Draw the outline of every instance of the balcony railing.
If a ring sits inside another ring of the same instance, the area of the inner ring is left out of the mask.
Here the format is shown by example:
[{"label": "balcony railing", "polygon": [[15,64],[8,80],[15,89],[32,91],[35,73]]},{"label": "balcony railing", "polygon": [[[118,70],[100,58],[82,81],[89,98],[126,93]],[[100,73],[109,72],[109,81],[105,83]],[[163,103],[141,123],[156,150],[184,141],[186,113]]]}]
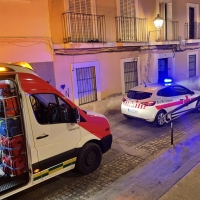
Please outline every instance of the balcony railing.
[{"label": "balcony railing", "polygon": [[196,23],[191,25],[189,23],[185,23],[184,28],[184,35],[186,40],[191,39],[200,39],[200,23]]},{"label": "balcony railing", "polygon": [[117,16],[116,18],[115,16],[116,22],[116,41],[119,42],[146,42],[147,40],[147,19],[145,18],[138,18],[121,16]]},{"label": "balcony railing", "polygon": [[[177,21],[165,21],[164,20],[163,25],[160,30],[160,35],[159,37],[158,35],[158,40],[161,41],[174,41],[178,40],[179,32],[179,22]],[[157,34],[159,35],[159,33]]]},{"label": "balcony railing", "polygon": [[73,42],[105,42],[105,16],[103,15],[97,15],[78,13],[66,12],[62,14],[63,26],[63,37],[64,43]]}]

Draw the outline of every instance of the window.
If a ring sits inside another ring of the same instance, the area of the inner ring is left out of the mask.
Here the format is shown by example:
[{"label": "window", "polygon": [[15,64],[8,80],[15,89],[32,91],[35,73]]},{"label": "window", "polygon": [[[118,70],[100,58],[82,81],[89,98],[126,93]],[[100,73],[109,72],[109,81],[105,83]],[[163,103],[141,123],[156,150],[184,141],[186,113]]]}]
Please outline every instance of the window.
[{"label": "window", "polygon": [[167,88],[162,89],[157,92],[157,95],[160,96],[167,97],[174,96],[172,91],[171,87],[167,87]]},{"label": "window", "polygon": [[70,105],[69,105],[65,102],[59,97],[53,94],[35,94],[30,96],[30,100],[33,110],[36,120],[41,124],[51,124],[60,123],[73,122],[73,118],[72,120],[73,115],[73,111]]},{"label": "window", "polygon": [[91,0],[69,0],[69,8],[70,12],[78,13],[91,14]]},{"label": "window", "polygon": [[179,86],[173,86],[172,88],[173,96],[183,95],[190,94],[190,91],[186,88]]},{"label": "window", "polygon": [[72,65],[72,74],[74,90],[74,103],[78,105],[81,105],[100,100],[100,83],[99,66],[98,62],[87,62],[83,63],[76,63]]},{"label": "window", "polygon": [[189,77],[193,77],[196,76],[196,55],[189,55]]},{"label": "window", "polygon": [[182,95],[191,94],[191,91],[184,87],[180,86],[171,86],[166,88],[159,90],[161,91],[158,91],[157,95],[160,96],[166,97],[177,96]]},{"label": "window", "polygon": [[152,93],[147,92],[137,91],[130,90],[127,95],[128,98],[133,99],[141,100],[149,98],[152,96]]},{"label": "window", "polygon": [[163,26],[161,27],[160,34],[160,39],[163,40],[173,40],[174,38],[173,32],[175,31],[173,29],[175,25],[174,23],[176,23],[172,21],[172,3],[170,2],[171,3],[160,2],[159,5],[159,13],[160,15],[164,20]]},{"label": "window", "polygon": [[101,15],[96,15],[96,9],[95,0],[65,0],[66,2],[66,10],[67,10],[63,15],[64,37],[64,41],[69,42],[89,42],[96,41],[94,42],[104,41],[105,39],[105,16]]},{"label": "window", "polygon": [[125,92],[126,94],[129,90],[130,89],[138,85],[138,78],[137,65],[137,61],[134,61],[130,62],[124,62],[124,80],[125,88]]},{"label": "window", "polygon": [[189,3],[187,3],[187,20],[185,33],[186,35],[185,34],[186,39],[197,39],[198,37],[198,30],[199,14],[199,4]]},{"label": "window", "polygon": [[120,7],[120,15],[123,16],[131,17],[135,17],[135,0],[121,0],[119,1]]},{"label": "window", "polygon": [[77,83],[78,91],[79,105],[85,104],[90,102],[97,101],[97,92],[96,81],[96,77],[95,66],[91,66],[89,67],[77,68],[76,71]]},{"label": "window", "polygon": [[132,41],[136,40],[136,23],[135,4],[135,0],[119,0],[119,6],[120,24],[120,29],[121,31],[120,36],[121,34],[120,40],[123,41]]}]

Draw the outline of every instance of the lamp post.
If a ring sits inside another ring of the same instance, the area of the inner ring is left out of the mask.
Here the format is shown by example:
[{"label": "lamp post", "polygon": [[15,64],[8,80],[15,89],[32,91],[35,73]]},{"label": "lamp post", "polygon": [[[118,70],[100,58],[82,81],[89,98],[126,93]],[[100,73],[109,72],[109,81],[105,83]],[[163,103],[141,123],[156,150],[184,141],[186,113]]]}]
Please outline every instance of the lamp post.
[{"label": "lamp post", "polygon": [[153,31],[149,31],[148,34],[148,41],[149,43],[150,32],[152,32],[159,31],[163,24],[163,20],[164,21],[162,17],[159,16],[159,14],[157,14],[157,18],[156,16],[154,20],[153,19],[154,25],[156,28],[157,29]]},{"label": "lamp post", "polygon": [[156,18],[155,16],[155,19],[153,20],[154,22],[154,24],[156,28],[156,30],[152,31],[149,31],[147,36],[148,48],[148,56],[147,65],[145,71],[145,76],[147,81],[150,82],[149,78],[150,62],[151,55],[151,51],[149,47],[150,47],[149,41],[150,35],[151,32],[159,31],[163,24],[163,20],[164,22],[163,18],[160,17],[158,13]]}]

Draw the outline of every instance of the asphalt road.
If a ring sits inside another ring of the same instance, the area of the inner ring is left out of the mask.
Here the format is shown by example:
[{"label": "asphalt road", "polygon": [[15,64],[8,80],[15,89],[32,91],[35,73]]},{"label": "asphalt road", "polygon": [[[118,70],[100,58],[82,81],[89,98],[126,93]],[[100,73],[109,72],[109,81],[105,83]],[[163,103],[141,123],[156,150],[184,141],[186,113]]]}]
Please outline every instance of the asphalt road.
[{"label": "asphalt road", "polygon": [[[12,199],[21,200],[42,199],[46,200],[63,199],[87,199],[91,198],[102,191],[110,187],[110,185],[117,181],[137,167],[143,166],[146,161],[150,162],[154,158],[162,151],[171,148],[171,137],[170,124],[166,124],[165,126],[160,128],[156,127],[151,123],[146,122],[142,120],[134,119],[129,120],[124,118],[120,113],[116,113],[107,117],[110,123],[113,136],[113,141],[112,148],[107,153],[103,155],[103,159],[98,170],[91,174],[83,176],[73,171],[68,172],[46,181],[9,198]],[[200,114],[196,113],[192,113],[174,121],[174,143],[180,142],[189,136],[191,127],[200,127]]]}]

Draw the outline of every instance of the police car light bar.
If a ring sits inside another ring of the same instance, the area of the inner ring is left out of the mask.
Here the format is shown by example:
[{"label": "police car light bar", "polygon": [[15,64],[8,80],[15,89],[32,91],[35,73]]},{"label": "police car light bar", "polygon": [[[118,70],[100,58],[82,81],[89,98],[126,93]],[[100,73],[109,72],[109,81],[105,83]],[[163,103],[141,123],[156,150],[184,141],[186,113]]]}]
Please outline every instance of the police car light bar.
[{"label": "police car light bar", "polygon": [[165,78],[167,79],[164,79],[164,83],[172,83],[172,79],[169,78]]}]

